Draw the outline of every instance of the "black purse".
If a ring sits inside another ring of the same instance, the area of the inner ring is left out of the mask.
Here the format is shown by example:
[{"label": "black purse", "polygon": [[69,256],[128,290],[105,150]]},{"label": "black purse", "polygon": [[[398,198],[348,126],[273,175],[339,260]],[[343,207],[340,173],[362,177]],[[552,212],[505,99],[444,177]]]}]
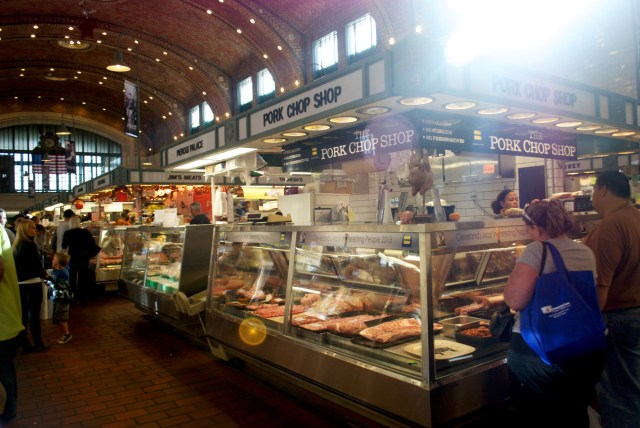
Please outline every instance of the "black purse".
[{"label": "black purse", "polygon": [[505,304],[501,309],[493,313],[490,320],[489,329],[492,336],[503,342],[510,342],[512,329],[515,320],[514,315],[508,305]]},{"label": "black purse", "polygon": [[[515,323],[515,314],[511,312],[511,310],[509,306],[505,304],[502,308],[493,313],[490,320],[489,329],[492,336],[503,342],[510,342],[513,324]],[[547,252],[547,248],[544,244],[541,261],[541,266],[539,271],[539,275],[542,274],[545,264]]]}]

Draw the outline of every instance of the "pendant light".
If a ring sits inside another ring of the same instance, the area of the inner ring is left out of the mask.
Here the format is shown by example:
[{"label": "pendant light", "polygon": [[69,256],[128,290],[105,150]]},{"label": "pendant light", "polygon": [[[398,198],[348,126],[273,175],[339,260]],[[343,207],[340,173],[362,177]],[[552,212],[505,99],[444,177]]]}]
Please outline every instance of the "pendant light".
[{"label": "pendant light", "polygon": [[61,136],[66,136],[71,134],[71,133],[66,127],[64,123],[64,116],[62,113],[62,120],[61,125],[56,132],[56,135]]},{"label": "pendant light", "polygon": [[118,48],[115,52],[114,59],[112,63],[106,67],[108,71],[119,72],[127,72],[131,70],[129,66],[125,63],[122,51],[120,51],[119,46],[120,34],[118,34],[117,44]]}]

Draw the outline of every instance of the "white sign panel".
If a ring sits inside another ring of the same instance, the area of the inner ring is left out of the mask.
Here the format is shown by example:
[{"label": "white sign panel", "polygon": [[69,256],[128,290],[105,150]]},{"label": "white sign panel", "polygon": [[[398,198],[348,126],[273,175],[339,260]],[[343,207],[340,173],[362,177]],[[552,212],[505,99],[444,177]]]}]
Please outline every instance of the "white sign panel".
[{"label": "white sign panel", "polygon": [[168,163],[171,164],[184,161],[191,158],[195,157],[214,150],[215,148],[215,130],[186,141],[186,142],[172,147],[168,149]]},{"label": "white sign panel", "polygon": [[185,183],[188,184],[208,184],[208,182],[205,178],[204,174],[184,172],[185,173],[177,172],[149,171],[142,171],[142,183],[157,183],[168,184],[172,183],[181,184]]},{"label": "white sign panel", "polygon": [[106,176],[96,178],[93,182],[93,187],[92,185],[93,190],[97,190],[106,187],[110,186],[111,182],[110,177],[109,175],[104,175]]},{"label": "white sign panel", "polygon": [[247,242],[265,244],[288,244],[290,241],[290,234],[283,232],[261,232],[251,231],[250,233],[244,232],[227,232],[224,239],[229,242]]},{"label": "white sign panel", "polygon": [[256,135],[301,119],[359,100],[363,98],[363,78],[362,69],[331,81],[325,84],[291,97],[284,101],[250,115],[250,135]]},{"label": "white sign panel", "polygon": [[536,79],[522,76],[522,75],[501,70],[481,67],[473,67],[470,74],[470,90],[473,92],[515,101],[530,104],[596,117],[595,94],[569,86],[554,84],[542,79]]},{"label": "white sign panel", "polygon": [[418,235],[414,233],[404,233],[400,232],[388,233],[332,232],[307,232],[300,235],[300,242],[314,247],[321,246],[333,246],[353,248],[358,247],[392,249],[418,249]]},{"label": "white sign panel", "polygon": [[530,239],[527,228],[524,224],[521,226],[515,226],[492,228],[444,231],[444,246],[449,247],[454,247],[467,246],[517,241]]}]

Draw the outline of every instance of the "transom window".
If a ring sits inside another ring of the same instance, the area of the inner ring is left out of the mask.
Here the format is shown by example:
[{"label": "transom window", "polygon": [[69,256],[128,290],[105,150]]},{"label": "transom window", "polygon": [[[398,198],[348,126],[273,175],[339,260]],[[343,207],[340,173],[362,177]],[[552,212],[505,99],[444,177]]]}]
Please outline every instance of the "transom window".
[{"label": "transom window", "polygon": [[376,46],[377,42],[376,23],[369,13],[347,24],[346,29],[347,57],[352,60],[360,54],[367,51]]},{"label": "transom window", "polygon": [[328,73],[337,70],[338,60],[338,54],[337,31],[334,31],[315,41],[312,46],[313,56],[313,74],[314,78],[322,77]]},{"label": "transom window", "polygon": [[239,82],[238,87],[238,99],[239,109],[241,112],[246,110],[250,108],[253,100],[253,86],[251,77],[247,77],[247,78]]},{"label": "transom window", "polygon": [[275,82],[269,70],[265,68],[261,70],[257,73],[257,87],[258,101],[263,102],[267,100],[275,97]]},{"label": "transom window", "polygon": [[197,105],[195,107],[191,108],[189,118],[190,116],[190,125],[191,129],[199,128],[200,124],[200,107],[201,106]]}]

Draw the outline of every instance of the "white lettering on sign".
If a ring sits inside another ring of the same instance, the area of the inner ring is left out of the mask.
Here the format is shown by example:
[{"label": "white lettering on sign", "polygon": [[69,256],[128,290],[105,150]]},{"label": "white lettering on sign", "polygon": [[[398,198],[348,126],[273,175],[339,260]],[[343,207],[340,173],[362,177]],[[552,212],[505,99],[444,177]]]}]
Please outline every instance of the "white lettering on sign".
[{"label": "white lettering on sign", "polygon": [[550,156],[548,155],[563,157],[575,157],[576,153],[576,147],[571,145],[567,145],[555,143],[549,143],[542,141],[538,141],[527,139],[522,140],[518,139],[507,138],[496,136],[490,136],[490,141],[489,150],[496,150],[519,153],[535,154],[545,156]]}]

